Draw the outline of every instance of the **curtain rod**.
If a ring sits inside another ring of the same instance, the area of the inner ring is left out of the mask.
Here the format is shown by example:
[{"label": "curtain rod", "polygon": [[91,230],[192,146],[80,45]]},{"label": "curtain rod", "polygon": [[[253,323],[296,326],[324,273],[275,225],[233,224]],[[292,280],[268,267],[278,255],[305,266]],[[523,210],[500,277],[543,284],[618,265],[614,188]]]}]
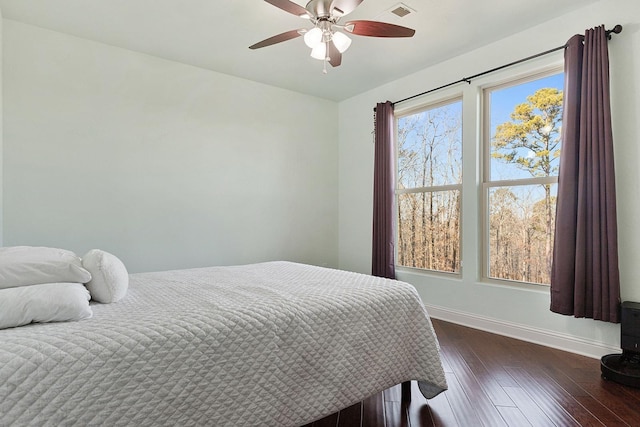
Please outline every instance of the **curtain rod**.
[{"label": "curtain rod", "polygon": [[[549,50],[503,65],[468,77],[464,77],[459,80],[449,83],[403,99],[392,103],[394,105],[431,93],[463,82],[470,84],[472,79],[488,74],[534,59],[557,51],[566,48],[566,44]],[[617,34],[621,33],[623,28],[622,25],[616,25],[612,30],[606,30],[606,37],[610,40],[613,33]],[[376,109],[374,106],[374,112]]]}]

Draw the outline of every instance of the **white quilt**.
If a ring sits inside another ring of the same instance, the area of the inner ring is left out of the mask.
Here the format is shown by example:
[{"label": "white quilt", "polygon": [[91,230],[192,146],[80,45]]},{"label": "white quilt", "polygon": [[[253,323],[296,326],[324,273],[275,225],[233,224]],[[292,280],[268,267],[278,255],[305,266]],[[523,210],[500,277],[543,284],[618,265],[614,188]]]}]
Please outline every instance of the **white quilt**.
[{"label": "white quilt", "polygon": [[70,426],[298,426],[328,415],[389,387],[408,380],[420,380],[425,394],[436,394],[446,387],[437,341],[426,312],[414,288],[408,284],[364,275],[286,262],[273,262],[243,266],[206,268],[131,275],[128,295],[116,304],[93,304],[93,318],[77,322],[34,324],[0,331],[0,426]]}]

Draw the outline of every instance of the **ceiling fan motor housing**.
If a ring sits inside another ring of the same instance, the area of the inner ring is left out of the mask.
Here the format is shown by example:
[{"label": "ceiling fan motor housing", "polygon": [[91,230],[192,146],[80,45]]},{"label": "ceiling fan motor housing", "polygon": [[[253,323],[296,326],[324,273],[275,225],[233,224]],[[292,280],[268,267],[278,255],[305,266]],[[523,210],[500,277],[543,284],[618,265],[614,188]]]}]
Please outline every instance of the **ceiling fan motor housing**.
[{"label": "ceiling fan motor housing", "polygon": [[313,16],[317,18],[331,18],[333,10],[336,10],[338,15],[342,15],[342,11],[336,8],[332,8],[333,0],[311,0],[307,3],[306,8],[310,13]]}]

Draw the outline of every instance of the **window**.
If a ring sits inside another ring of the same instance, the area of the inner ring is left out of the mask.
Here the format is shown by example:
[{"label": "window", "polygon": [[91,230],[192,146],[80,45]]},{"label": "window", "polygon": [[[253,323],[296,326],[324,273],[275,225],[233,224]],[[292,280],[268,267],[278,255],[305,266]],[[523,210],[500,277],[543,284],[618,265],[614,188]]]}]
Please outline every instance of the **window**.
[{"label": "window", "polygon": [[396,265],[452,273],[460,273],[460,225],[462,177],[462,99],[447,101],[397,116],[397,225],[397,250]]},{"label": "window", "polygon": [[563,83],[563,73],[557,73],[484,89],[484,145],[483,186],[485,206],[484,237],[485,245],[484,274],[486,278],[507,280],[538,284],[549,284],[550,278],[555,217],[555,208],[561,139]]}]

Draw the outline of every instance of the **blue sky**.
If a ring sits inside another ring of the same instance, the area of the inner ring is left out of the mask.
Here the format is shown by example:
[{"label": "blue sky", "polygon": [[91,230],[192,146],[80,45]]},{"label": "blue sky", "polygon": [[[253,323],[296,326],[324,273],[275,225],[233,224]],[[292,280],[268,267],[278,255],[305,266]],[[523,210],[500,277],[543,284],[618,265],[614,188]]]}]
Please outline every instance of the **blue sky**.
[{"label": "blue sky", "polygon": [[[516,105],[525,102],[527,97],[542,88],[556,88],[562,91],[564,83],[564,74],[560,73],[529,82],[492,91],[491,94],[491,115],[490,119],[491,133],[491,139],[495,134],[495,130],[498,125],[511,120],[510,116]],[[508,165],[501,161],[496,159],[491,159],[491,173],[492,179],[528,178],[532,176],[527,172],[519,169],[513,165]]]},{"label": "blue sky", "polygon": [[[490,92],[491,108],[490,115],[491,137],[495,134],[495,130],[498,125],[511,120],[510,116],[516,105],[526,102],[527,97],[533,94],[539,89],[548,87],[557,88],[562,90],[564,82],[563,72],[547,77],[495,90]],[[495,159],[491,159],[491,174],[493,180],[506,179],[531,178],[530,174],[514,165]],[[462,117],[462,101],[455,102],[440,106],[430,111],[434,114],[437,110],[449,117]],[[417,132],[412,132],[407,137],[404,147],[416,149],[419,153],[420,142]],[[459,183],[457,179],[451,180],[451,176],[443,176],[436,172],[436,181],[431,185],[438,185]],[[418,181],[422,181],[416,176],[405,176],[402,184],[404,188],[421,186]],[[443,146],[437,149],[432,155],[437,159],[436,164],[449,163]],[[408,116],[399,118],[398,126],[403,127],[408,119],[420,117],[421,121],[425,120],[427,113],[423,112]],[[461,130],[457,137],[461,145]]]}]

